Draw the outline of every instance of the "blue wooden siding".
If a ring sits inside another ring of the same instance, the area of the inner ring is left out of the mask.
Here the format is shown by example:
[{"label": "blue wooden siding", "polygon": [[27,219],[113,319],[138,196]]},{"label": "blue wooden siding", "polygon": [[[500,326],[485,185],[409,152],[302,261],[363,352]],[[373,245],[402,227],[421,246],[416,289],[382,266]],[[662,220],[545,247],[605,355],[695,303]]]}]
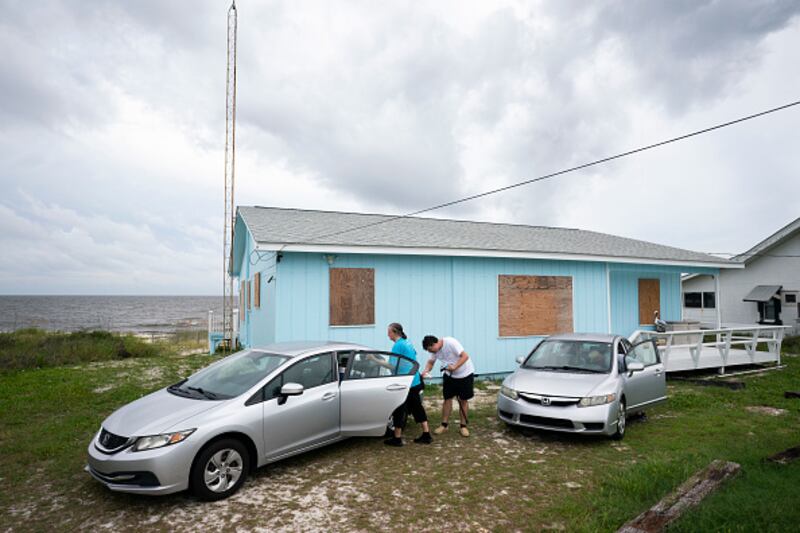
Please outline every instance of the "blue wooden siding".
[{"label": "blue wooden siding", "polygon": [[[246,303],[246,294],[244,309],[240,309],[239,335],[240,341],[244,346],[252,346],[258,344],[268,344],[276,341],[277,292],[274,278],[272,282],[268,280],[277,273],[275,253],[254,252],[254,243],[252,238],[248,238],[241,253],[237,258],[240,266],[238,279],[236,283],[236,292],[241,291],[241,282],[246,281],[250,283],[251,289],[251,305],[248,311]],[[261,272],[261,296],[259,309],[255,308],[255,286],[253,280],[257,272]],[[245,233],[247,229],[239,225],[240,218],[235,231]]]},{"label": "blue wooden siding", "polygon": [[[638,291],[638,279],[660,279],[660,315],[663,320],[672,321],[681,319],[681,273],[687,271],[687,267],[679,267],[664,265],[643,265],[613,264],[609,265],[611,285],[612,332],[628,336],[638,329],[653,329],[651,323],[645,324],[639,324]],[[716,273],[717,269],[695,268],[691,272],[701,272]]]},{"label": "blue wooden siding", "polygon": [[[391,343],[386,335],[386,326],[393,321],[401,322],[424,362],[427,358],[421,347],[421,338],[427,334],[458,337],[472,357],[479,374],[504,373],[515,369],[515,357],[528,353],[542,337],[503,338],[499,336],[498,305],[498,276],[503,274],[571,276],[573,281],[573,323],[576,332],[608,332],[609,292],[612,332],[627,335],[638,328],[638,278],[659,278],[662,315],[667,321],[680,319],[680,274],[687,271],[715,273],[716,269],[688,269],[684,267],[636,265],[595,262],[485,258],[343,254],[335,256],[333,268],[375,268],[375,325],[340,327],[329,327],[329,264],[321,253],[283,253],[279,263],[274,254],[253,255],[253,241],[249,238],[241,259],[240,279],[252,280],[254,272],[262,272],[262,307],[246,313],[241,329],[241,341],[246,346],[296,340],[341,340],[389,350]],[[611,284],[607,287],[607,269]]]},{"label": "blue wooden siding", "polygon": [[505,372],[513,368],[515,357],[528,353],[541,337],[500,338],[498,318],[498,275],[503,274],[571,276],[573,280],[573,310],[575,331],[607,331],[605,264],[562,261],[413,256],[359,255],[340,255],[335,258],[334,268],[375,268],[375,326],[329,327],[329,266],[321,254],[285,253],[278,267],[276,340],[325,339],[348,341],[386,349],[392,345],[386,336],[386,324],[395,321],[402,323],[420,353],[422,337],[427,334],[454,336],[459,339],[474,358],[479,373]]}]

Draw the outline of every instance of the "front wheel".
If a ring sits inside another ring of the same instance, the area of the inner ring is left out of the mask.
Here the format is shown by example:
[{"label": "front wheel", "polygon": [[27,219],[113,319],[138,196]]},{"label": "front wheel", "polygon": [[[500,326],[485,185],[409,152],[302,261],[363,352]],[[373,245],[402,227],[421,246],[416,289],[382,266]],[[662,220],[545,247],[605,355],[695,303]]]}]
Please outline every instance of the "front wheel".
[{"label": "front wheel", "polygon": [[209,501],[221,500],[228,497],[238,490],[243,483],[249,470],[249,456],[245,447],[240,441],[233,439],[224,439],[213,443],[202,450],[198,455],[194,463],[190,476],[190,485],[195,495],[204,500]]},{"label": "front wheel", "polygon": [[616,440],[621,440],[624,438],[626,427],[626,414],[627,416],[625,401],[621,399],[618,406],[618,412],[616,424],[616,431],[611,437]]}]

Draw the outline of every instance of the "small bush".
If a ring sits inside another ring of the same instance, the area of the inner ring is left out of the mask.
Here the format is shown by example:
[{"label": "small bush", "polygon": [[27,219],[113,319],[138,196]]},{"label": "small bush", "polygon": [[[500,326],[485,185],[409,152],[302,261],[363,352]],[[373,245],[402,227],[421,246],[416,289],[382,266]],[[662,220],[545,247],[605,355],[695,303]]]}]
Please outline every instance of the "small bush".
[{"label": "small bush", "polygon": [[37,329],[24,329],[9,333],[0,333],[0,370],[10,370],[49,367],[89,362],[113,360],[134,357],[147,357],[159,355],[163,352],[163,347],[147,343],[133,335],[120,335],[105,331],[74,332],[70,333],[58,332],[49,332]]}]

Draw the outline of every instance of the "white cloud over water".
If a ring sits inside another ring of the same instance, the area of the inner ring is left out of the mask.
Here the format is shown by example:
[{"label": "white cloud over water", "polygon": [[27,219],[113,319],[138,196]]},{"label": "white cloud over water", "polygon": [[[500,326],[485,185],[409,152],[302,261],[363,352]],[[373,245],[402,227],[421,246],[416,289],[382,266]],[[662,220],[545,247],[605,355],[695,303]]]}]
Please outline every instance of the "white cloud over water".
[{"label": "white cloud over water", "polygon": [[[800,98],[800,71],[795,67],[800,41],[800,4],[794,1],[740,1],[724,2],[437,2],[429,5],[392,3],[240,2],[236,203],[397,213],[410,211],[553,171]],[[0,24],[0,118],[0,268],[0,293],[218,293],[221,285],[226,1],[5,1]],[[800,108],[656,151],[441,212],[442,216],[585,228],[711,252],[741,251],[798,216],[800,154],[793,146]]]}]

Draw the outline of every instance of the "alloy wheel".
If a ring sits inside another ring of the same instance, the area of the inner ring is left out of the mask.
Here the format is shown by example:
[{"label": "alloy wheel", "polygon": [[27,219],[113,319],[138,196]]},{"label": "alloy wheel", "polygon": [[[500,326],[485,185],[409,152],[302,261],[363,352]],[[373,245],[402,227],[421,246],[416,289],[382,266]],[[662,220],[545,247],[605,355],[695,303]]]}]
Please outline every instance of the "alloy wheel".
[{"label": "alloy wheel", "polygon": [[205,486],[210,490],[216,493],[220,493],[224,492],[235,485],[243,473],[243,461],[241,455],[235,449],[225,448],[212,455],[206,464],[204,470],[204,478]]}]

